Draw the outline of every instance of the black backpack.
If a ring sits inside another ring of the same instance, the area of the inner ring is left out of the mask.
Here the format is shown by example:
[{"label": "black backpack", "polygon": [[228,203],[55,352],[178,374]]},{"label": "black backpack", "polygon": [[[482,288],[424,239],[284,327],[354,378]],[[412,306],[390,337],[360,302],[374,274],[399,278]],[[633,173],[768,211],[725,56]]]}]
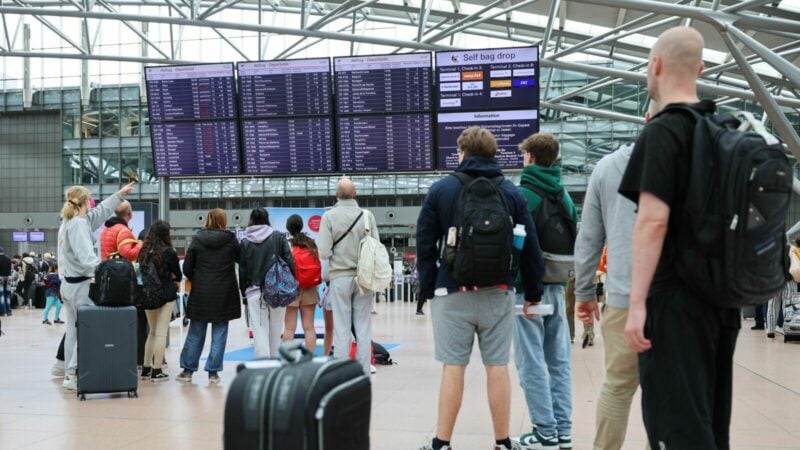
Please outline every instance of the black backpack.
[{"label": "black backpack", "polygon": [[147,310],[153,310],[161,307],[168,302],[174,300],[177,294],[177,286],[170,278],[169,273],[165,276],[158,270],[155,264],[155,260],[152,256],[146,264],[141,265],[140,269],[142,278],[142,283],[139,301],[143,308]]},{"label": "black backpack", "polygon": [[387,349],[382,345],[373,341],[372,342],[372,355],[374,360],[374,364],[379,365],[391,365],[395,364],[391,358],[391,356]]},{"label": "black backpack", "polygon": [[505,198],[499,187],[505,178],[501,175],[490,179],[482,176],[472,177],[460,171],[453,174],[463,185],[455,208],[454,225],[457,230],[456,250],[446,257],[453,276],[458,283],[464,286],[492,286],[506,282],[512,270],[513,256],[513,249],[512,245],[514,222],[507,207]]},{"label": "black backpack", "polygon": [[548,192],[528,182],[523,182],[521,186],[537,194],[541,199],[540,205],[533,215],[538,241],[542,251],[545,267],[543,282],[548,283],[565,283],[574,277],[574,251],[577,234],[576,224],[563,201],[564,189],[556,193]]},{"label": "black backpack", "polygon": [[788,278],[785,265],[787,254],[785,227],[793,180],[792,170],[781,143],[770,144],[758,133],[737,131],[739,120],[730,115],[702,115],[689,106],[676,105],[665,109],[690,113],[697,121],[693,138],[688,191],[678,228],[675,265],[677,274],[687,287],[718,307],[733,308],[764,303],[782,290]]},{"label": "black backpack", "polygon": [[97,306],[130,306],[134,304],[134,291],[136,283],[136,276],[133,264],[116,253],[112,253],[107,260],[102,262],[97,268],[95,275],[95,279],[91,298]]}]

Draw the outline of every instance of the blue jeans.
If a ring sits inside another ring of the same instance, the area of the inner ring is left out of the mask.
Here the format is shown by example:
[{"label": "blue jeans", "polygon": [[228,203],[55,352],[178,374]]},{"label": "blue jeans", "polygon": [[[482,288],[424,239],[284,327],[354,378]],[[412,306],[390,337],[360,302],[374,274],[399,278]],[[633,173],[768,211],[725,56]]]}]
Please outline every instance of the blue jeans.
[{"label": "blue jeans", "polygon": [[[530,319],[520,315],[515,316],[514,339],[515,361],[529,410],[531,422],[545,435],[559,434],[564,436],[571,435],[572,394],[571,387],[571,353],[569,329],[565,309],[565,286],[545,284],[542,304],[554,304],[554,314],[547,316],[542,316]],[[517,303],[522,304],[525,296],[518,294]]]},{"label": "blue jeans", "polygon": [[180,364],[183,369],[190,372],[196,372],[199,368],[199,360],[204,346],[208,324],[212,325],[212,331],[211,346],[205,366],[206,372],[218,372],[222,370],[228,330],[228,321],[214,322],[213,323],[191,320],[188,332],[180,358]]},{"label": "blue jeans", "polygon": [[11,296],[11,292],[8,287],[8,277],[0,277],[0,314],[11,314],[11,305],[10,300]]}]

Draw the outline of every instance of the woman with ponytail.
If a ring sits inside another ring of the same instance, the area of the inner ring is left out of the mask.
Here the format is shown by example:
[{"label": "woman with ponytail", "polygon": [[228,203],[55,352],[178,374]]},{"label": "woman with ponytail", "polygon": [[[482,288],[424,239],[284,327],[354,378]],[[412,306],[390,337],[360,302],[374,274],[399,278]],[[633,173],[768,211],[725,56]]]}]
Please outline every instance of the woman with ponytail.
[{"label": "woman with ponytail", "polygon": [[300,284],[300,296],[287,307],[285,321],[285,330],[283,334],[283,341],[290,341],[294,339],[297,322],[298,309],[301,316],[306,348],[313,353],[315,349],[317,336],[314,324],[315,308],[319,301],[319,295],[317,289],[321,281],[321,267],[317,247],[313,239],[302,232],[303,226],[303,220],[301,216],[294,214],[287,219],[286,228],[290,235],[293,257],[295,261],[297,279]]},{"label": "woman with ponytail", "polygon": [[100,227],[106,219],[114,214],[114,210],[123,200],[123,196],[132,192],[135,183],[131,183],[95,207],[90,191],[82,186],[71,186],[65,193],[65,202],[61,212],[62,223],[59,229],[58,238],[59,273],[62,279],[61,292],[66,321],[65,361],[66,373],[63,384],[66,389],[77,390],[77,338],[76,323],[78,306],[92,304],[89,298],[89,287],[96,268],[100,261],[94,250],[92,235],[93,231]]}]

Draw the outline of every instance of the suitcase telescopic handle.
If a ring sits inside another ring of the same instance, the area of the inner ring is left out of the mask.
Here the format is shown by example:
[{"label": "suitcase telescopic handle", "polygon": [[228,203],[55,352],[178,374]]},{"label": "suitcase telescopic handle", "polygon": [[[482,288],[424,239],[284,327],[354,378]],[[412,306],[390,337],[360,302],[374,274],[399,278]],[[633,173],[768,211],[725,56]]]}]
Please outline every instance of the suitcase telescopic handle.
[{"label": "suitcase telescopic handle", "polygon": [[291,342],[280,345],[279,354],[286,360],[291,363],[298,363],[311,360],[315,356],[300,342]]}]

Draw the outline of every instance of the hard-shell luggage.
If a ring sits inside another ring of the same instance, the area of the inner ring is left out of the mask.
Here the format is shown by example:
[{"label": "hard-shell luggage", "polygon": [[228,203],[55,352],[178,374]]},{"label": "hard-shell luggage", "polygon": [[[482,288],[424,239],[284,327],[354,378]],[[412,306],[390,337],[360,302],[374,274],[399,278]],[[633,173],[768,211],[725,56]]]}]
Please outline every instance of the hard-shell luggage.
[{"label": "hard-shell luggage", "polygon": [[788,342],[794,340],[800,340],[800,293],[796,292],[786,298],[783,305],[784,311],[783,332],[784,330],[784,342]]},{"label": "hard-shell luggage", "polygon": [[281,346],[282,360],[258,360],[239,365],[240,372],[232,384],[227,398],[225,410],[224,449],[229,450],[368,450],[371,400],[371,383],[360,365],[352,360],[315,357],[297,342]]},{"label": "hard-shell luggage", "polygon": [[85,400],[86,394],[101,393],[127,392],[129,397],[138,397],[137,356],[137,315],[135,307],[107,307],[92,305],[79,306],[77,315],[78,365],[77,394],[81,400]]}]

